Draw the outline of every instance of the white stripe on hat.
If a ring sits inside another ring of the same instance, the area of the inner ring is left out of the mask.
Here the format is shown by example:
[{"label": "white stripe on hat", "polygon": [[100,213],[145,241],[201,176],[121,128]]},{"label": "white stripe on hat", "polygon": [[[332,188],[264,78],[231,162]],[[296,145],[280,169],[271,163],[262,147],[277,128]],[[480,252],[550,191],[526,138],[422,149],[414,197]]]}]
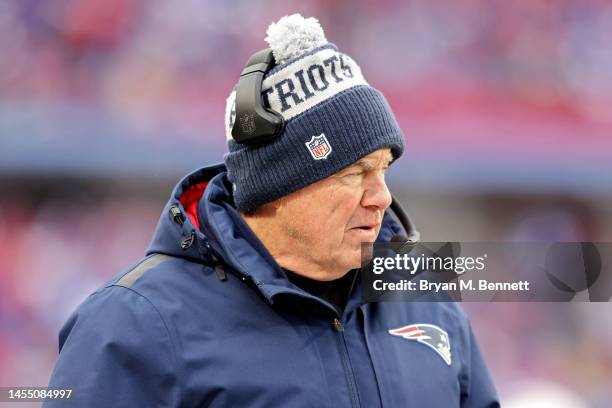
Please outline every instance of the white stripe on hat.
[{"label": "white stripe on hat", "polygon": [[[313,53],[297,59],[293,62],[283,66],[277,71],[265,78],[262,85],[262,96],[268,103],[271,109],[280,113],[287,121],[333,97],[339,93],[356,86],[368,85],[355,61],[345,54],[339,52],[332,46],[326,46]],[[234,104],[235,100],[235,91],[233,91],[227,100],[225,116],[226,130],[226,136],[228,140],[232,140],[231,131],[235,118]]]}]

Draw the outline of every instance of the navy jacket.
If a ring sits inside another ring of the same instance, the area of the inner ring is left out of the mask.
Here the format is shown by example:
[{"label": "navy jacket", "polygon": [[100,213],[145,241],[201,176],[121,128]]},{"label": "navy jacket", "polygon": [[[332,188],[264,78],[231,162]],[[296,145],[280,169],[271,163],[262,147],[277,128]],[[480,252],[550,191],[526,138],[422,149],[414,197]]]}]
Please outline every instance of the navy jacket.
[{"label": "navy jacket", "polygon": [[[98,407],[376,407],[478,408],[499,407],[497,396],[464,311],[454,303],[383,302],[362,304],[358,285],[353,291],[342,316],[338,315],[332,305],[294,286],[232,206],[231,189],[222,165],[201,169],[185,177],[174,190],[162,214],[146,258],[89,296],[67,320],[59,336],[60,353],[49,386],[74,389],[74,402],[48,402],[43,406]],[[447,362],[433,346],[388,333],[411,324],[433,325],[448,334],[451,360]],[[402,228],[386,213],[379,240],[387,241]]]}]

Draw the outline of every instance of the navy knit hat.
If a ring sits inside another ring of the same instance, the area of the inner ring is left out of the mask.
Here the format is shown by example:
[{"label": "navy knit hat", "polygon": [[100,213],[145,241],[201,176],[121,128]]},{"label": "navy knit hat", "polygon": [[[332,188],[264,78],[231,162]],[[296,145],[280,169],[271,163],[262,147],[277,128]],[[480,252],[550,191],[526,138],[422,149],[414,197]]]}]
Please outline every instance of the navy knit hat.
[{"label": "navy knit hat", "polygon": [[282,18],[267,29],[267,40],[278,65],[267,73],[262,86],[262,97],[265,105],[282,114],[287,125],[281,136],[270,142],[253,145],[240,144],[234,141],[231,134],[235,116],[235,89],[227,100],[226,115],[226,132],[229,150],[224,157],[229,179],[232,183],[236,208],[244,213],[334,174],[376,150],[389,147],[395,160],[404,152],[403,135],[384,96],[366,82],[358,65],[348,56],[338,51],[337,47],[326,40],[322,28],[315,18],[304,19],[299,13]]}]

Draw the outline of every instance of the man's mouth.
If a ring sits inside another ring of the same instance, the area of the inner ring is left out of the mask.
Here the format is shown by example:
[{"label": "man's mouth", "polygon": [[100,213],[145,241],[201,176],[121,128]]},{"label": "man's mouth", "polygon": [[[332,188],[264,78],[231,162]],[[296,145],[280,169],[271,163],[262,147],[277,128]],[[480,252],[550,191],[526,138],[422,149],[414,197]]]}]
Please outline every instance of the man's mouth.
[{"label": "man's mouth", "polygon": [[350,229],[353,230],[368,232],[375,232],[377,227],[377,224],[374,224],[370,225],[363,225],[352,228]]}]

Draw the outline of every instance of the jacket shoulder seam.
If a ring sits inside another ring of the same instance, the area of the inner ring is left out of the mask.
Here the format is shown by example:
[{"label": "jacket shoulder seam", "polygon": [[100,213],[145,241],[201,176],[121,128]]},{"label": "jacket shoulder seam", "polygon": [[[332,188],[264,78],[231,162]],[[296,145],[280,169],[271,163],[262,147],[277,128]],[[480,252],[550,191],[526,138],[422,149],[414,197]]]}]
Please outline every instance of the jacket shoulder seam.
[{"label": "jacket shoulder seam", "polygon": [[122,276],[118,281],[108,286],[119,286],[127,288],[131,288],[136,282],[139,279],[147,272],[155,267],[161,263],[173,257],[169,256],[164,254],[154,254],[148,257],[147,257],[129,271]]},{"label": "jacket shoulder seam", "polygon": [[174,363],[177,374],[177,382],[179,386],[179,392],[182,397],[183,394],[182,384],[181,377],[182,377],[180,365],[178,359],[178,355],[176,346],[173,337],[172,333],[167,324],[163,316],[159,310],[151,300],[146,296],[137,291],[130,287],[125,286],[116,284],[114,284],[107,287],[108,290],[114,287],[122,288],[131,292],[144,299],[153,309],[158,316],[163,325],[165,329],[169,339]]}]

